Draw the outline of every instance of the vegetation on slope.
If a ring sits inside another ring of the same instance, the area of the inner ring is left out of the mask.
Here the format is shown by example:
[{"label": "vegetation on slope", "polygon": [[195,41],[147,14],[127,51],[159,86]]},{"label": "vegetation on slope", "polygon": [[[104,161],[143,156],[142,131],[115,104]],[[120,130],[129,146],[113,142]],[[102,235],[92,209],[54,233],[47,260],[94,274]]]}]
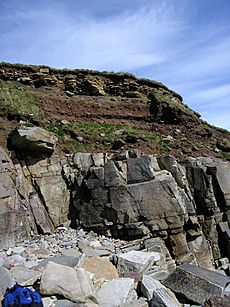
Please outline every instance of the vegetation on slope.
[{"label": "vegetation on slope", "polygon": [[8,82],[0,80],[0,115],[7,115],[12,117],[17,116],[21,118],[27,118],[31,116],[37,121],[41,121],[44,116],[42,106],[42,101],[38,97],[31,93],[24,87],[18,83]]}]

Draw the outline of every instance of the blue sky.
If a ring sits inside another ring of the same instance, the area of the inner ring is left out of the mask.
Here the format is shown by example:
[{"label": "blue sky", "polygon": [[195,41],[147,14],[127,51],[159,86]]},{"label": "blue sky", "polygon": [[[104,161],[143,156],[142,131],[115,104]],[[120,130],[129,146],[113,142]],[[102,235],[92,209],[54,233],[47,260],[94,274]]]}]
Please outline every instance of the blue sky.
[{"label": "blue sky", "polygon": [[210,123],[230,130],[230,0],[32,0],[0,0],[0,61],[29,64],[44,64],[59,68],[84,68],[113,71],[128,71],[140,77],[150,78],[161,82],[178,92],[183,96],[185,103],[201,114],[203,119]]}]

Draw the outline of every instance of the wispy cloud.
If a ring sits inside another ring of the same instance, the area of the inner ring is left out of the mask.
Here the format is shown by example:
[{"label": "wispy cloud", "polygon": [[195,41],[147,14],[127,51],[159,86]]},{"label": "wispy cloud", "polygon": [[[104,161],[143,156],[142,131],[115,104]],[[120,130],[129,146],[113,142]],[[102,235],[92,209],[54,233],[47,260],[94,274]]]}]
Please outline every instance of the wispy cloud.
[{"label": "wispy cloud", "polygon": [[202,114],[205,119],[230,130],[230,124],[227,120],[223,120],[223,107],[225,116],[230,116],[230,111],[228,107],[230,59],[230,23],[228,18],[230,14],[230,4],[227,0],[223,0],[221,7],[218,0],[209,0],[208,5],[206,0],[195,1],[191,0],[125,0],[93,0],[65,0],[35,1],[23,0],[10,0],[0,3],[0,41],[1,59],[5,61],[38,64],[45,64],[56,67],[85,68],[114,71],[129,71],[141,76],[159,80],[182,94],[187,104]]},{"label": "wispy cloud", "polygon": [[[91,19],[80,14],[68,15],[60,10],[57,12],[52,11],[49,6],[36,11],[25,8],[25,12],[20,10],[6,17],[9,23],[13,20],[18,20],[18,26],[1,35],[1,39],[4,43],[5,47],[2,53],[3,60],[8,58],[12,61],[39,63],[47,64],[60,67],[66,66],[73,67],[83,67],[99,69],[122,70],[128,70],[137,68],[162,62],[163,59],[159,48],[152,48],[152,43],[159,45],[163,37],[165,41],[175,29],[172,27],[168,28],[168,18],[160,19],[161,8],[147,10],[145,7],[130,15],[126,12],[122,14],[105,20]],[[9,49],[11,52],[9,57]]]}]

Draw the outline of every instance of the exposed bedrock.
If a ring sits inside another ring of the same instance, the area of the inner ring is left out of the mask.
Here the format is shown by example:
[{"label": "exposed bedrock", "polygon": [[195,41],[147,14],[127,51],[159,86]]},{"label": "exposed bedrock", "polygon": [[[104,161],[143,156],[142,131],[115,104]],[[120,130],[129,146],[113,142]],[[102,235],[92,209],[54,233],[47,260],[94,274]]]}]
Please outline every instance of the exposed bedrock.
[{"label": "exposed bedrock", "polygon": [[158,158],[151,156],[138,156],[130,159],[127,151],[125,160],[118,160],[113,156],[101,153],[79,153],[62,157],[39,151],[31,153],[16,149],[10,153],[10,158],[1,148],[0,157],[0,225],[1,229],[0,248],[7,248],[38,233],[51,233],[55,227],[62,225],[81,226],[89,230],[91,229],[101,234],[130,240],[145,237],[159,237],[164,241],[170,255],[180,264],[188,262],[207,268],[219,267],[224,264],[224,259],[230,257],[230,231],[229,227],[230,217],[230,163],[212,158],[190,158],[180,163],[170,156]]}]

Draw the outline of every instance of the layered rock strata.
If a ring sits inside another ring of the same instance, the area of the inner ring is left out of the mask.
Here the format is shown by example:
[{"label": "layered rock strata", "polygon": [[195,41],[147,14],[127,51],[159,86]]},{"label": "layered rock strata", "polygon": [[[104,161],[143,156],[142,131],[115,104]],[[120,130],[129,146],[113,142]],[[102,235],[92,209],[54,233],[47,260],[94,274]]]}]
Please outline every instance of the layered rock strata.
[{"label": "layered rock strata", "polygon": [[153,156],[141,156],[139,151],[126,152],[118,157],[101,153],[78,153],[60,158],[47,152],[46,144],[43,149],[24,151],[17,147],[10,157],[1,149],[0,159],[1,173],[0,181],[1,185],[0,193],[1,209],[1,248],[7,248],[22,240],[39,233],[51,233],[55,227],[62,225],[82,226],[88,230],[92,229],[101,234],[130,240],[147,236],[161,239],[166,245],[168,252],[168,257],[176,259],[177,263],[191,262],[207,268],[211,268],[221,266],[230,253],[229,237],[230,233],[229,226],[230,164],[214,158],[190,158],[179,163],[172,157],[168,156],[157,159]]}]

